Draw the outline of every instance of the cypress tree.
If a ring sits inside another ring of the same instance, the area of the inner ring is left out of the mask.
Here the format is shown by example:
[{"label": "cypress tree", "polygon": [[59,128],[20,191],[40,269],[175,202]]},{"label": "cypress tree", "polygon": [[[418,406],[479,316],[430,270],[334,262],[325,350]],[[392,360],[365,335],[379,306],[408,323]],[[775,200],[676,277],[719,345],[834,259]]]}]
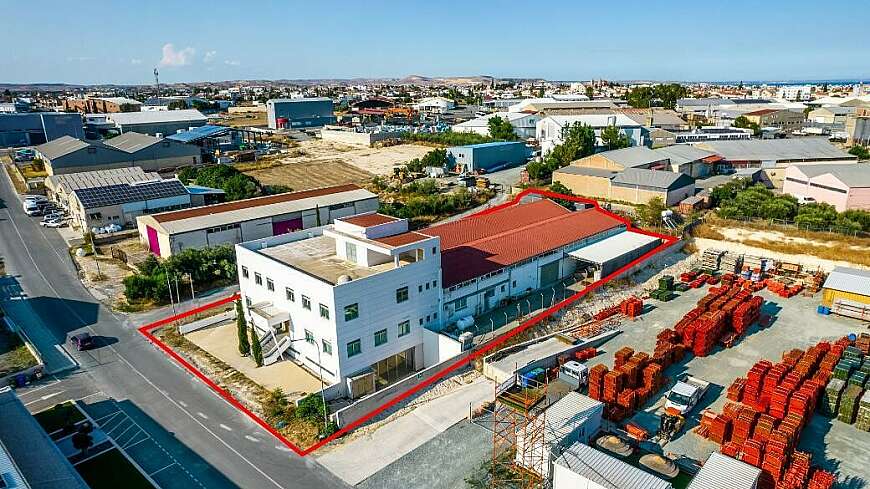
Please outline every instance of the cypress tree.
[{"label": "cypress tree", "polygon": [[241,300],[236,300],[237,325],[238,347],[240,355],[245,356],[249,355],[251,350],[247,333],[247,326],[242,307]]},{"label": "cypress tree", "polygon": [[251,353],[253,357],[257,367],[261,367],[263,364],[263,357],[261,344],[259,336],[256,331],[255,328],[251,328]]}]

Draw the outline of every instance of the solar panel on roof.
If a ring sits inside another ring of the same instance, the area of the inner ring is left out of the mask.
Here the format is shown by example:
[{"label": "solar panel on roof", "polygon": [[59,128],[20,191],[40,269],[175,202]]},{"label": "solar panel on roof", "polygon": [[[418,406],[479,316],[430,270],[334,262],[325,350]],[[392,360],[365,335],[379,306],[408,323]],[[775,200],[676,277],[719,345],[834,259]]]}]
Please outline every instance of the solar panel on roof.
[{"label": "solar panel on roof", "polygon": [[139,183],[135,185],[127,184],[120,184],[74,190],[84,208],[102,207],[132,202],[177,196],[187,194],[185,187],[177,180],[165,180],[161,181]]}]

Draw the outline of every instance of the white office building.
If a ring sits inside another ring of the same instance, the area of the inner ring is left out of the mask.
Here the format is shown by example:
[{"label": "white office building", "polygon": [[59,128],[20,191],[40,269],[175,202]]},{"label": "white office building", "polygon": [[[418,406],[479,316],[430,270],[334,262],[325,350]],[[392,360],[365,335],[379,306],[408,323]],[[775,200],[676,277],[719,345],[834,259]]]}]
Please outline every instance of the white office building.
[{"label": "white office building", "polygon": [[452,132],[458,132],[475,133],[486,136],[490,135],[489,124],[490,118],[499,117],[513,125],[514,133],[521,139],[535,138],[536,124],[542,117],[537,114],[532,114],[517,112],[496,112],[451,126]]},{"label": "white office building", "polygon": [[616,126],[621,132],[629,137],[632,146],[640,146],[645,144],[645,130],[641,124],[624,114],[583,114],[579,115],[557,115],[545,117],[536,123],[536,134],[541,146],[542,155],[545,155],[555,147],[563,142],[563,131],[576,123],[584,124],[592,127],[595,132],[598,145],[604,145],[600,138],[602,130],[609,126]]}]

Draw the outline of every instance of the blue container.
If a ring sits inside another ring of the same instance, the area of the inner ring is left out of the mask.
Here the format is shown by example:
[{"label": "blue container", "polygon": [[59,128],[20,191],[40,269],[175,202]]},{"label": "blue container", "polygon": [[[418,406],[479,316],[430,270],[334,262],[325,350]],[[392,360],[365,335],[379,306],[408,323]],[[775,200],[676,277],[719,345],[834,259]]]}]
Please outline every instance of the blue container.
[{"label": "blue container", "polygon": [[830,308],[827,307],[822,305],[819,305],[817,309],[818,314],[825,315],[829,315],[830,313]]}]

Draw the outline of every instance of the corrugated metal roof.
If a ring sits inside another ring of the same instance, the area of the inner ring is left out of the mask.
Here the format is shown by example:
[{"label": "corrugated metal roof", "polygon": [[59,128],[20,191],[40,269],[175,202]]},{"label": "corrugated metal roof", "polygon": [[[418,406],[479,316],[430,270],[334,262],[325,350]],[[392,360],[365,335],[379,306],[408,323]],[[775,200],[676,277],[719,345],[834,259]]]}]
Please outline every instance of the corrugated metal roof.
[{"label": "corrugated metal roof", "polygon": [[601,128],[609,126],[615,119],[615,125],[619,127],[640,127],[640,124],[626,115],[621,113],[617,114],[588,114],[566,115],[554,115],[546,117],[544,120],[549,119],[562,127],[579,122],[597,128]]},{"label": "corrugated metal roof", "polygon": [[726,456],[717,452],[713,452],[690,483],[687,489],[755,489],[761,470],[746,463]]},{"label": "corrugated metal roof", "polygon": [[612,180],[612,184],[632,185],[630,186],[638,185],[666,190],[681,188],[694,183],[694,179],[683,173],[635,168],[627,168],[622,172],[618,173]]},{"label": "corrugated metal roof", "polygon": [[192,122],[207,121],[207,118],[200,111],[193,109],[186,109],[184,110],[152,111],[137,112],[117,113],[106,114],[107,118],[119,125],[140,124],[163,123],[189,121]]},{"label": "corrugated metal roof", "polygon": [[575,166],[576,165],[569,165],[559,169],[554,172],[554,176],[558,176],[559,173],[598,177],[609,178],[617,174],[619,172],[602,168]]},{"label": "corrugated metal roof", "polygon": [[802,139],[734,140],[706,141],[697,145],[703,149],[707,149],[721,155],[728,160],[737,161],[793,160],[832,159],[857,160],[856,156],[848,154],[829,143],[826,138],[800,138]]},{"label": "corrugated metal roof", "polygon": [[796,168],[800,170],[806,177],[810,179],[824,175],[829,174],[841,181],[845,185],[852,188],[863,187],[870,187],[870,164],[862,163],[844,164],[796,165]]},{"label": "corrugated metal roof", "polygon": [[651,165],[662,160],[667,159],[667,157],[659,153],[644,146],[636,146],[598,153],[593,157],[603,157],[626,168],[631,168]]},{"label": "corrugated metal roof", "polygon": [[35,150],[50,160],[69,154],[89,146],[89,143],[73,137],[66,135],[35,147]]},{"label": "corrugated metal roof", "polygon": [[188,143],[209,137],[222,135],[234,129],[225,126],[209,125],[202,126],[168,136],[167,139],[170,139],[184,143]]},{"label": "corrugated metal roof", "polygon": [[558,443],[589,420],[597,417],[599,425],[604,404],[580,393],[572,391],[546,409],[545,422],[545,443]]},{"label": "corrugated metal roof", "polygon": [[134,153],[160,142],[161,138],[134,132],[127,132],[102,142],[104,144],[128,153]]},{"label": "corrugated metal roof", "polygon": [[92,188],[82,188],[72,191],[85,209],[90,209],[133,202],[141,202],[158,199],[188,195],[188,191],[178,179],[167,179],[169,180],[147,181],[119,184]]},{"label": "corrugated metal roof", "polygon": [[824,288],[870,296],[870,271],[866,270],[843,267],[836,267],[828,276],[822,288]]},{"label": "corrugated metal roof", "polygon": [[671,163],[679,165],[704,159],[705,158],[716,155],[715,153],[701,149],[691,145],[685,144],[679,144],[653,150],[654,152],[659,153],[662,157],[666,157],[670,159]]},{"label": "corrugated metal roof", "polygon": [[606,488],[615,489],[673,489],[672,485],[668,482],[605,453],[582,443],[575,443],[569,447],[553,462]]},{"label": "corrugated metal roof", "polygon": [[658,238],[630,231],[626,231],[587,246],[575,251],[569,253],[570,256],[592,263],[596,263],[600,264],[622,256],[632,251],[659,240]]},{"label": "corrugated metal roof", "polygon": [[131,183],[140,181],[157,180],[161,178],[157,172],[146,172],[140,167],[126,167],[116,169],[100,170],[48,176],[46,181],[52,185],[57,189],[62,187],[65,191],[69,191],[81,188],[90,188],[125,183]]}]

